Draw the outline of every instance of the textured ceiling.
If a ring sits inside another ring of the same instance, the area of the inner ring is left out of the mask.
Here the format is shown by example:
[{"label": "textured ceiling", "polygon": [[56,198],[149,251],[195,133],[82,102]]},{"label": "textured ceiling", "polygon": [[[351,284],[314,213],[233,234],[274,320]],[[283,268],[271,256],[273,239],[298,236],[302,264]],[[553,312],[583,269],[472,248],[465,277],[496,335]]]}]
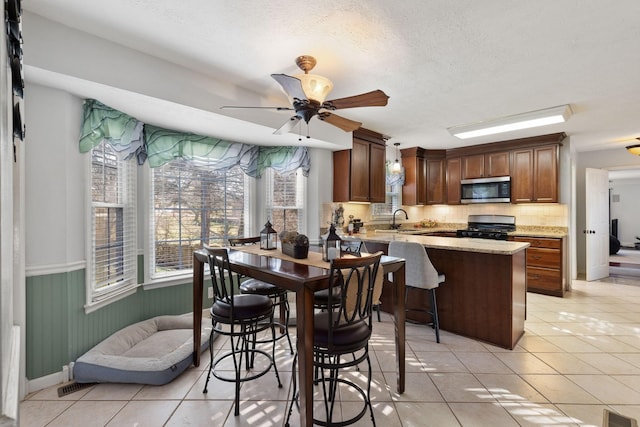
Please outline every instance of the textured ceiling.
[{"label": "textured ceiling", "polygon": [[[179,0],[23,0],[26,11],[164,59],[227,83],[259,93],[273,105],[287,106],[287,100],[270,73],[297,74],[294,58],[302,54],[314,55],[319,62],[313,72],[329,77],[335,83],[330,99],[381,89],[391,97],[388,106],[342,110],[339,114],[391,137],[403,147],[447,148],[561,131],[571,135],[572,147],[578,151],[622,147],[640,135],[640,2],[634,0],[606,2],[599,0],[542,0],[533,2],[498,0],[435,1],[335,0],[321,2],[244,0],[235,1]],[[575,115],[565,124],[463,141],[449,135],[446,128],[554,106],[570,103]],[[207,113],[245,118],[238,110],[220,110],[215,106]],[[246,99],[230,99],[236,105],[247,105]],[[142,100],[135,108],[145,108]]]}]

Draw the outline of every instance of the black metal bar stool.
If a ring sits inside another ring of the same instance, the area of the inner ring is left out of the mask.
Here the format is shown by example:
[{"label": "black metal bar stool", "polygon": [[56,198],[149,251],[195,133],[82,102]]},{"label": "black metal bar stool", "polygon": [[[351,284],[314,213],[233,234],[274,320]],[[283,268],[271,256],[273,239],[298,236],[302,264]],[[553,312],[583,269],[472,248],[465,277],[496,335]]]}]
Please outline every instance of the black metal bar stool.
[{"label": "black metal bar stool", "polygon": [[[279,327],[279,333],[275,338],[276,341],[286,337],[290,348],[290,354],[294,354],[293,348],[288,329],[288,325],[290,316],[290,308],[288,300],[288,291],[273,284],[250,278],[241,282],[239,289],[242,294],[246,294],[261,295],[269,297],[272,301],[274,308],[277,307],[279,312],[279,321],[275,321],[275,325]],[[254,245],[260,242],[260,237],[238,238],[229,238],[228,242],[230,246]],[[267,342],[271,340],[255,341],[258,343]]]},{"label": "black metal bar stool", "polygon": [[[313,423],[322,426],[344,426],[356,423],[369,411],[371,416],[372,426],[376,425],[370,398],[372,371],[368,349],[369,341],[372,331],[373,294],[382,251],[370,256],[342,258],[335,259],[331,262],[330,287],[340,287],[339,304],[334,304],[332,292],[328,293],[328,303],[325,310],[314,315],[314,366],[321,372],[318,382],[322,385],[325,411],[325,419],[319,419],[314,416]],[[339,395],[337,388],[341,385],[355,391],[363,403],[362,409],[355,415],[347,419],[342,419],[339,409],[335,408],[336,399]],[[347,376],[341,376],[340,371],[367,361],[367,377],[365,386],[358,385]],[[293,396],[290,403],[285,426],[289,426],[289,421],[294,405],[298,399],[298,394],[295,370],[297,362],[297,357],[294,361],[293,386]]]},{"label": "black metal bar stool", "polygon": [[[263,376],[273,367],[276,377],[278,387],[282,387],[275,361],[275,328],[273,320],[274,307],[270,298],[262,295],[250,295],[236,294],[235,290],[238,284],[238,276],[231,271],[229,263],[228,250],[224,248],[210,248],[205,246],[209,256],[209,264],[214,295],[214,301],[210,311],[213,325],[209,347],[211,360],[203,392],[207,394],[207,388],[211,375],[223,381],[235,383],[234,415],[239,416],[240,386],[242,382],[249,381]],[[213,349],[213,334],[219,334],[229,337],[231,350],[214,360]],[[256,348],[256,334],[271,329],[272,341],[271,354]],[[225,375],[223,369],[217,370],[218,365],[230,357],[233,361],[235,375],[231,377]],[[254,366],[254,361],[256,354],[265,357],[268,362],[265,368],[257,372],[251,371]],[[242,358],[246,356],[245,363],[248,374],[242,376]]]}]

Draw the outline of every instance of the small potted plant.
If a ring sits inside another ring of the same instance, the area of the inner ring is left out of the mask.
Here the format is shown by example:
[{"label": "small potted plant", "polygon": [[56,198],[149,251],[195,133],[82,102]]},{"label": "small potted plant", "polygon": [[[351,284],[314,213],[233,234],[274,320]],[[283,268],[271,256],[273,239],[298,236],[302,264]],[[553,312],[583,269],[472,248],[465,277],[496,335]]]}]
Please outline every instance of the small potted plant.
[{"label": "small potted plant", "polygon": [[294,231],[284,231],[280,233],[282,253],[297,259],[302,259],[307,258],[309,247],[309,240],[307,236]]}]

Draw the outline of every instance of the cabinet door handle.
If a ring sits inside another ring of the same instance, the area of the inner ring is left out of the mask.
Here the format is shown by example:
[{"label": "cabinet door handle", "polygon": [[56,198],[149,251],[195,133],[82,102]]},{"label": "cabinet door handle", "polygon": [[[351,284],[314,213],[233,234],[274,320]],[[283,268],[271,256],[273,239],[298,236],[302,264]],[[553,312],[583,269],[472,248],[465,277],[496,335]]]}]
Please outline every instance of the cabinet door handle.
[{"label": "cabinet door handle", "polygon": [[541,256],[537,255],[533,255],[532,258],[536,260],[540,260],[541,258]]}]

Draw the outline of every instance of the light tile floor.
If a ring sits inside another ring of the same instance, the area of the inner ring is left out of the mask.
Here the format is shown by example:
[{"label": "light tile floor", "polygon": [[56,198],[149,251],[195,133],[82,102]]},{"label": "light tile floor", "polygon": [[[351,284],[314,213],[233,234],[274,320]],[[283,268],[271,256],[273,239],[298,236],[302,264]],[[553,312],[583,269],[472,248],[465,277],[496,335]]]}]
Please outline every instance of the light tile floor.
[{"label": "light tile floor", "polygon": [[[561,298],[529,294],[525,335],[512,352],[441,331],[441,344],[437,344],[431,327],[407,324],[407,377],[406,392],[399,396],[395,391],[393,325],[388,315],[374,327],[375,335],[371,341],[374,384],[371,392],[378,426],[483,426],[601,426],[603,409],[607,408],[640,420],[640,281],[618,278],[616,283],[574,281],[572,292]],[[190,369],[166,386],[101,384],[58,398],[56,386],[29,395],[20,405],[20,426],[260,426],[282,426],[291,382],[291,357],[283,342],[279,349],[277,358],[284,388],[278,389],[272,373],[241,386],[241,416],[233,417],[232,385],[212,378],[207,396],[202,393],[209,356],[205,353],[201,367]],[[357,410],[358,401],[344,389],[341,393],[341,411]],[[367,416],[358,425],[372,425]],[[356,379],[361,373],[353,371],[349,374]],[[296,411],[291,425],[297,425]],[[218,340],[215,347],[223,346],[223,340]]]}]

